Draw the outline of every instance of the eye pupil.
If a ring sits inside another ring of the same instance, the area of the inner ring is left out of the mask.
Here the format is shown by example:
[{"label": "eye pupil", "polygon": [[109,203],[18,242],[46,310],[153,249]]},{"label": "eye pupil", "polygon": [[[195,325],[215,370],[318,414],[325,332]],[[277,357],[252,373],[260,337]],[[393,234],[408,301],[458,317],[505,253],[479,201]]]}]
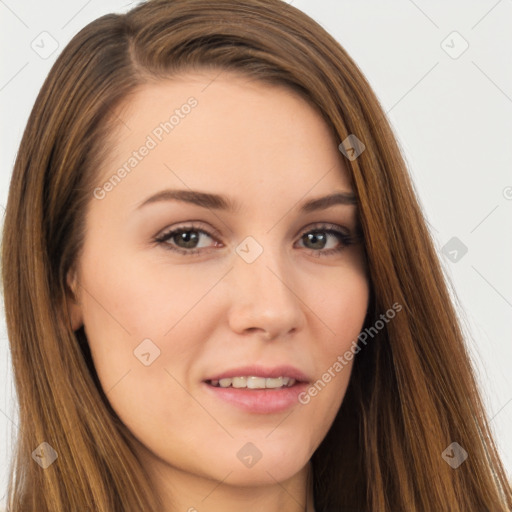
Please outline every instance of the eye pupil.
[{"label": "eye pupil", "polygon": [[308,233],[302,238],[306,246],[306,242],[311,242],[312,246],[309,247],[315,249],[320,249],[324,248],[327,240],[325,233],[319,233],[311,232],[313,233]]},{"label": "eye pupil", "polygon": [[[186,248],[194,248],[198,241],[199,237],[197,231],[185,231],[175,235],[174,241],[179,247]],[[183,244],[180,243],[183,242]]]}]

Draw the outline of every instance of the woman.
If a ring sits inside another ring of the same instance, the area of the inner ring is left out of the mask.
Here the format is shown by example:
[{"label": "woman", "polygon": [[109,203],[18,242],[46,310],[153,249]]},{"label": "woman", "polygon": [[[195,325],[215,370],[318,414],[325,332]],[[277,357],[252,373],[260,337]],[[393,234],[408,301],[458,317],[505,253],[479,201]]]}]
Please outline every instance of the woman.
[{"label": "woman", "polygon": [[107,15],[86,26],[60,54],[36,101],[18,153],[7,205],[2,249],[6,315],[20,409],[20,429],[9,494],[10,511],[201,511],[260,510],[313,511],[510,510],[512,493],[489,430],[459,326],[427,228],[397,146],[383,112],[362,73],[335,40],[305,14],[278,0],[151,0],[124,15]]}]

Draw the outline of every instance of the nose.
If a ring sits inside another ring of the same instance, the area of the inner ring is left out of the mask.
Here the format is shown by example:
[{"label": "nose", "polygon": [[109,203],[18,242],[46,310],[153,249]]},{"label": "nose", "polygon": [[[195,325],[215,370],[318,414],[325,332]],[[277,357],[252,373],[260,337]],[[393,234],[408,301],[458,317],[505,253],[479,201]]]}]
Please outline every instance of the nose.
[{"label": "nose", "polygon": [[302,329],[306,320],[304,313],[304,303],[300,296],[301,292],[298,281],[294,276],[293,270],[287,262],[275,251],[265,250],[253,263],[248,263],[241,258],[237,257],[233,269],[228,276],[231,281],[228,286],[231,302],[229,312],[229,324],[232,330],[238,334],[259,333],[266,340],[272,340],[285,337]]}]

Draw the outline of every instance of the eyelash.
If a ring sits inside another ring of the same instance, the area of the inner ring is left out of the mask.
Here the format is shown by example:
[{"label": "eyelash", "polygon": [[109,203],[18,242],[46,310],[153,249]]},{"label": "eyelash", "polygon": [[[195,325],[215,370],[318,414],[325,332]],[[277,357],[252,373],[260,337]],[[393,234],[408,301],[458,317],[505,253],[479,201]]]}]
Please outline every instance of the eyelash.
[{"label": "eyelash", "polygon": [[[168,241],[177,235],[192,231],[206,235],[214,240],[220,235],[215,230],[211,233],[197,226],[191,224],[168,231],[154,238],[154,242],[163,246],[166,250],[170,250],[180,254],[189,256],[196,255],[208,251],[213,248],[197,248],[185,249],[170,245]],[[310,254],[316,257],[333,255],[340,252],[347,247],[357,242],[356,238],[346,234],[338,229],[332,229],[335,225],[323,223],[302,231],[299,237],[300,241],[304,235],[311,233],[325,233],[333,235],[338,238],[341,246],[325,250],[321,249],[320,250],[306,249]]]}]

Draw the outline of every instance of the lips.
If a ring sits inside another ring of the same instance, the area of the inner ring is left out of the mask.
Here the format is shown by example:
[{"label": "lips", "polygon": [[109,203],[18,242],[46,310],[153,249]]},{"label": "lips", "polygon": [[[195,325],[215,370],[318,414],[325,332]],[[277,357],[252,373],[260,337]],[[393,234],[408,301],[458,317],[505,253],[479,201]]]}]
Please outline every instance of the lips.
[{"label": "lips", "polygon": [[[308,387],[310,380],[304,373],[295,367],[286,365],[272,367],[254,366],[248,366],[233,368],[211,376],[202,382],[203,390],[208,396],[225,403],[239,410],[246,412],[260,415],[284,412],[299,403],[298,396]],[[287,385],[278,386],[279,382],[283,385],[286,381]],[[227,387],[222,387],[221,382]],[[254,385],[248,385],[251,381]],[[265,387],[261,386],[265,383]]]}]

